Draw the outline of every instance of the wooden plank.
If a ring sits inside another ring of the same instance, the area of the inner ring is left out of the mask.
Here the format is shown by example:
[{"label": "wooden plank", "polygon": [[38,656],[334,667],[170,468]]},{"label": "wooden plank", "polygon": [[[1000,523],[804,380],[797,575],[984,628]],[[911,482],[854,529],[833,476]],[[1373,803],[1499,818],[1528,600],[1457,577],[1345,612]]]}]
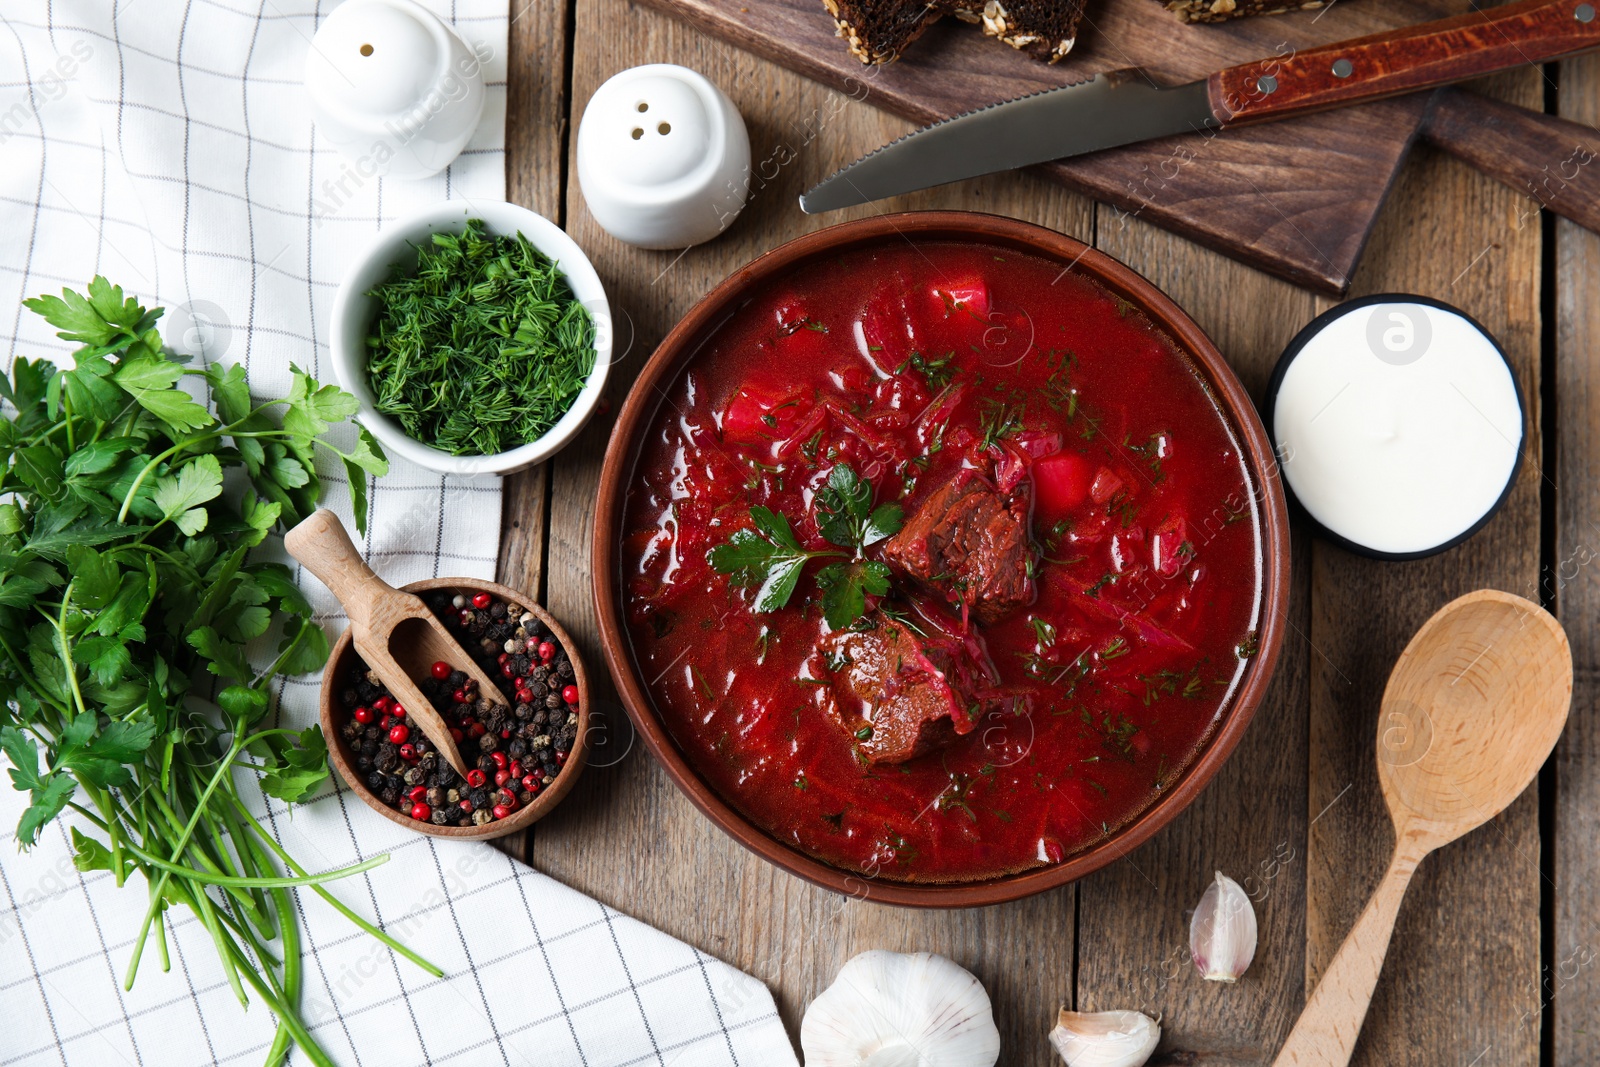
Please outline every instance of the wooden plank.
[{"label": "wooden plank", "polygon": [[[1546,575],[1573,648],[1575,675],[1573,706],[1555,764],[1554,914],[1542,985],[1523,994],[1547,1004],[1553,1014],[1554,1065],[1576,1067],[1600,1062],[1600,886],[1600,858],[1594,845],[1600,838],[1600,723],[1596,719],[1600,662],[1600,593],[1593,566],[1600,551],[1600,487],[1595,484],[1595,456],[1600,453],[1600,310],[1594,301],[1594,280],[1600,273],[1600,236],[1559,219],[1555,226],[1555,383],[1558,412],[1554,477],[1557,517],[1553,575]],[[1600,61],[1592,57],[1563,64],[1560,74],[1560,114],[1591,126],[1600,121]],[[1572,165],[1594,167],[1593,157],[1569,154],[1548,161],[1553,174],[1570,174]]]},{"label": "wooden plank", "polygon": [[[646,0],[706,31],[920,124],[1012,98],[1082,80],[1093,73],[1139,67],[1167,85],[1189,81],[1230,65],[1470,10],[1466,0],[1412,0],[1381,4],[1334,4],[1321,11],[1208,26],[1185,26],[1146,0],[1096,0],[1075,51],[1054,67],[1023,56],[951,19],[934,27],[890,66],[865,68],[845,50],[819,0]],[[1421,117],[1422,100],[1415,97],[1299,119],[1291,124],[1171,138],[1039,168],[1043,172],[1095,198],[1298,283],[1337,294],[1348,285],[1375,217]]]},{"label": "wooden plank", "polygon": [[[1267,1063],[1297,1017],[1304,995],[1307,692],[1309,661],[1310,532],[1298,521],[1293,530],[1288,633],[1275,680],[1240,747],[1196,803],[1131,857],[1092,876],[1080,884],[1078,1008],[1084,1010],[1135,1008],[1163,1021],[1165,1062],[1202,1062],[1212,1066]],[[1277,358],[1297,328],[1316,313],[1314,297],[1138,222],[1123,224],[1113,209],[1101,208],[1098,246],[1139,270],[1172,296],[1214,338],[1258,403]],[[1261,946],[1246,979],[1233,986],[1203,981],[1188,958],[1188,916],[1218,869],[1241,883],[1255,902]]]},{"label": "wooden plank", "polygon": [[[1529,407],[1529,459],[1498,517],[1466,544],[1429,560],[1394,565],[1360,558],[1319,541],[1313,547],[1310,810],[1331,806],[1309,831],[1307,983],[1324,968],[1374,886],[1391,852],[1393,835],[1378,791],[1374,760],[1380,696],[1393,661],[1418,626],[1444,602],[1473,588],[1492,586],[1536,598],[1539,556],[1539,442],[1540,244],[1538,226],[1517,222],[1524,205],[1515,194],[1454,162],[1420,151],[1402,174],[1355,287],[1358,292],[1413,291],[1454,303],[1495,333],[1510,356]],[[1537,790],[1531,790],[1487,826],[1425,860],[1410,888],[1354,1061],[1358,1065],[1471,1063],[1536,1064],[1540,1045],[1536,987],[1539,964],[1540,886]],[[1540,106],[1540,71],[1533,69],[1493,79],[1483,91],[1525,106]]]},{"label": "wooden plank", "polygon": [[[506,125],[506,174],[508,199],[559,222],[562,200],[561,166],[566,109],[564,97],[566,4],[513,0],[509,33],[509,68]],[[537,599],[542,599],[547,485],[547,468],[543,465],[505,478],[501,515],[502,536],[497,580]],[[495,845],[518,859],[528,859],[528,833],[496,840]]]},{"label": "wooden plank", "polygon": [[[997,908],[945,914],[894,909],[833,896],[774,869],[731,842],[693,809],[646,754],[637,750],[616,766],[590,768],[571,798],[537,830],[533,858],[540,869],[750,972],[770,987],[794,1036],[804,1008],[852,954],[873,947],[944,952],[977,972],[994,997],[1009,1064],[1043,1067],[1053,1061],[1044,1036],[1057,1006],[1072,996],[1072,889]],[[794,204],[801,189],[868,148],[905,132],[906,124],[848,97],[780,70],[625,0],[581,0],[573,64],[575,112],[604,77],[640,62],[676,62],[698,69],[728,91],[747,119],[755,159],[752,200],[731,231],[714,242],[683,254],[647,252],[623,246],[597,228],[576,188],[568,190],[569,229],[597,264],[619,321],[619,358],[610,389],[617,404],[658,338],[710,286],[755,255],[826,222],[801,215]],[[588,562],[593,500],[610,419],[602,418],[552,463],[547,606],[571,629],[591,662],[599,662]],[[889,209],[941,206],[997,211],[1035,219],[1086,238],[1093,234],[1092,207],[1059,187],[1026,177],[1002,176],[956,189],[904,198]],[[618,718],[622,715],[609,688],[600,699]]]}]

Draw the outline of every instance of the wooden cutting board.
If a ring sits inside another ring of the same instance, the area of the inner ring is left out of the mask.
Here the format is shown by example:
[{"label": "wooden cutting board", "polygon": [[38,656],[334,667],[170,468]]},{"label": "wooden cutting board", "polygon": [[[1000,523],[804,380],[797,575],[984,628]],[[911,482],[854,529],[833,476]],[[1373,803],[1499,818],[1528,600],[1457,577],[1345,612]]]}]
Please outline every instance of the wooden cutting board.
[{"label": "wooden cutting board", "polygon": [[[1246,19],[1218,25],[1183,25],[1156,0],[1092,0],[1074,51],[1054,67],[1027,57],[950,17],[933,27],[894,64],[867,68],[850,55],[819,0],[644,0],[716,36],[902,117],[924,124],[988,104],[1078,81],[1094,73],[1139,66],[1161,83],[1180,84],[1230,65],[1472,10],[1470,0],[1336,0],[1320,10]],[[1113,226],[1134,215],[1304,286],[1338,295],[1345,291],[1382,203],[1421,121],[1427,98],[1418,95],[1237,131],[1184,135],[1042,166],[1041,172],[1118,209]]]}]

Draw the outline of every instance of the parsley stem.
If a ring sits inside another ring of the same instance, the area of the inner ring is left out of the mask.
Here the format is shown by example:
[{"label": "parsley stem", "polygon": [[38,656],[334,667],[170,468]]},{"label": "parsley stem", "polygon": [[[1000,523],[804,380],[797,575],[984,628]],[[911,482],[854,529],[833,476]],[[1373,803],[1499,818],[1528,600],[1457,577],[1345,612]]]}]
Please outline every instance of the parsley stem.
[{"label": "parsley stem", "polygon": [[298,648],[310,629],[318,625],[310,618],[306,617],[301,620],[301,625],[294,637],[272,664],[254,683],[257,688],[279,673]]},{"label": "parsley stem", "polygon": [[[190,818],[171,850],[171,863],[177,863],[186,849],[196,826],[206,812],[211,795],[230,769],[230,762],[242,746],[237,739],[194,805]],[[128,974],[128,988],[131,988],[133,972],[137,969],[138,959],[151,924],[156,915],[161,892],[166,888],[171,871],[163,871],[156,886],[152,902],[144,915]]]},{"label": "parsley stem", "polygon": [[71,691],[79,713],[83,714],[86,710],[79,684],[66,629],[66,614],[70,604],[75,582],[69,580],[62,597],[58,618],[52,622],[56,630],[64,672],[70,684]]},{"label": "parsley stem", "polygon": [[[349,908],[322,885],[314,884],[310,888],[350,921],[397,953],[407,958],[434,977],[443,977],[445,971],[396,940]],[[246,817],[245,826],[283,862],[287,868],[294,872],[303,874],[306,870],[250,815],[238,797],[230,796],[230,800]]]},{"label": "parsley stem", "polygon": [[332,1060],[317,1043],[298,1016],[297,1010],[271,991],[256,972],[248,966],[248,960],[244,960],[236,945],[230,942],[227,947],[230,954],[230,964],[233,957],[238,957],[246,964],[245,977],[263,1000],[278,1018],[281,1024],[288,1029],[295,1042],[316,1067],[336,1067]]},{"label": "parsley stem", "polygon": [[112,868],[116,883],[119,888],[125,883],[125,872],[122,841],[118,823],[113,815],[110,798],[105,791],[88,786],[87,783],[81,783],[107,821],[106,830],[110,844]]},{"label": "parsley stem", "polygon": [[179,875],[184,879],[202,885],[213,885],[226,888],[284,888],[316,885],[353,876],[382,865],[390,859],[389,853],[381,853],[355,864],[314,875],[254,878],[210,872],[179,864],[171,863],[129,842],[128,849],[137,859],[157,869]]},{"label": "parsley stem", "polygon": [[[147,881],[149,887],[151,900],[160,906],[160,913],[156,921],[156,935],[163,973],[169,973],[171,968],[169,949],[166,937],[165,920],[165,904],[159,894],[155,892],[154,884]],[[131,989],[131,975],[128,982]]]}]

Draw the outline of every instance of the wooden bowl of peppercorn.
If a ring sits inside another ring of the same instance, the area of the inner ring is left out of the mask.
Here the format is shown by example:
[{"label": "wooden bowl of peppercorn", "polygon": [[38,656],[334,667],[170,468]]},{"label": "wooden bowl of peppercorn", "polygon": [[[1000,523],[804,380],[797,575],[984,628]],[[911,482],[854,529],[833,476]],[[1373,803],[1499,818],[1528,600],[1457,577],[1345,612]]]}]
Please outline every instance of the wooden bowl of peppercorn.
[{"label": "wooden bowl of peppercorn", "polygon": [[444,837],[484,840],[519,832],[543,817],[567,795],[586,763],[589,693],[586,673],[570,636],[551,616],[529,598],[495,582],[466,578],[441,578],[414,582],[402,588],[421,597],[491,677],[507,679],[501,688],[510,703],[504,707],[480,698],[459,668],[447,674],[437,666],[416,681],[454,731],[464,762],[483,777],[463,782],[417,729],[392,730],[406,722],[375,677],[368,676],[346,630],[334,645],[324,673],[319,714],[333,764],[355,794],[382,816],[412,831]]}]

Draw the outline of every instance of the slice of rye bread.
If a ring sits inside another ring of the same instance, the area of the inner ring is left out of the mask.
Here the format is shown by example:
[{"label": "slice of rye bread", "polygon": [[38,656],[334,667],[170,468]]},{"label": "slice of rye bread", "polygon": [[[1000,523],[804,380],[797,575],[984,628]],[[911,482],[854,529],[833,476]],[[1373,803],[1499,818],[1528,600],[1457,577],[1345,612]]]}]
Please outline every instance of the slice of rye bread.
[{"label": "slice of rye bread", "polygon": [[1329,5],[1330,0],[1157,0],[1184,22],[1219,22],[1246,16],[1283,14],[1291,11],[1320,9]]},{"label": "slice of rye bread", "polygon": [[882,64],[894,61],[904,48],[948,10],[943,5],[929,0],[822,0],[836,24],[838,36],[846,39],[851,53],[866,64]]},{"label": "slice of rye bread", "polygon": [[1035,57],[1053,63],[1067,55],[1074,45],[1087,0],[987,0],[979,6],[966,0],[953,11],[961,19],[982,23],[983,32]]}]

